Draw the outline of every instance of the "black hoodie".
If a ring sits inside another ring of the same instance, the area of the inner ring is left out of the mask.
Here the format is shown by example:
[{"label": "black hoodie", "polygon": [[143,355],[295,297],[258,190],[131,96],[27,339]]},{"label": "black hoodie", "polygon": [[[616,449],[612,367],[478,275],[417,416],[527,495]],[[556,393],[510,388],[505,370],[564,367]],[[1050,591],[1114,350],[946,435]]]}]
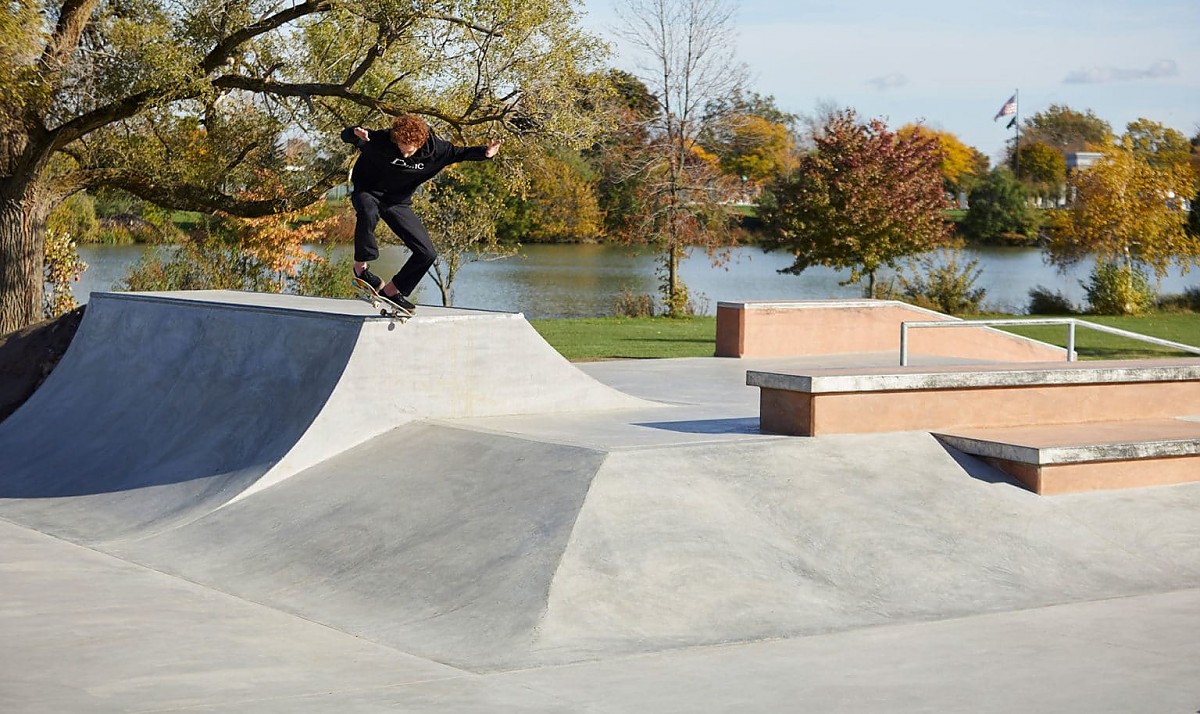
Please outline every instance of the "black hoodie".
[{"label": "black hoodie", "polygon": [[460,147],[438,137],[430,130],[428,139],[412,156],[405,158],[392,140],[389,130],[368,130],[369,141],[360,140],[354,133],[355,127],[347,127],[341,134],[342,141],[358,146],[360,153],[350,174],[355,190],[382,194],[387,201],[409,203],[412,195],[419,186],[433,177],[448,165],[463,161],[486,161],[486,146]]}]

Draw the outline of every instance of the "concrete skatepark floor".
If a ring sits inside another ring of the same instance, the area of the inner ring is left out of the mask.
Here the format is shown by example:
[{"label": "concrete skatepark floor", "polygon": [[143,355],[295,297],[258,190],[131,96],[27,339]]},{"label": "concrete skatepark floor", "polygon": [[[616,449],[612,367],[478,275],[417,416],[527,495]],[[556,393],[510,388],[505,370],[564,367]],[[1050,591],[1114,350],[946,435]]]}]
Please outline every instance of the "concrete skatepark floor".
[{"label": "concrete skatepark floor", "polygon": [[[289,438],[306,446],[303,460],[281,446],[238,459],[238,441],[223,433],[202,453],[134,441],[139,459],[110,453],[117,431],[92,444],[91,488],[70,478],[32,488],[42,458],[24,457],[52,406],[35,404],[13,424],[0,424],[0,592],[0,708],[7,712],[499,712],[757,711],[1196,712],[1200,696],[1200,487],[1193,485],[1043,498],[920,432],[801,439],[760,434],[756,422],[756,391],[745,386],[745,370],[805,361],[709,359],[604,362],[585,365],[565,407],[541,393],[525,414],[504,414],[464,399],[470,414],[409,418],[348,449],[326,454],[314,436],[338,429],[328,416],[353,384],[355,355],[374,347],[359,341],[340,373],[299,370],[272,390],[328,382],[328,393]],[[466,339],[482,351],[513,352],[526,333],[482,321],[467,334],[462,316],[445,315],[445,339],[421,348],[445,355]],[[195,418],[221,423],[221,394],[190,392],[170,376],[160,387],[215,406],[196,406]],[[139,309],[149,331],[162,304],[119,305],[122,321]],[[195,329],[218,330],[222,317],[200,306]],[[103,369],[76,355],[67,372],[97,376]],[[888,355],[844,355],[844,364],[884,364]],[[142,478],[115,477],[102,466],[131,463]],[[85,401],[92,393],[64,382],[59,388]],[[70,468],[70,455],[50,459],[56,469]],[[328,367],[329,353],[301,357]],[[382,325],[369,340],[393,339]],[[145,355],[126,355],[145,372]]]}]

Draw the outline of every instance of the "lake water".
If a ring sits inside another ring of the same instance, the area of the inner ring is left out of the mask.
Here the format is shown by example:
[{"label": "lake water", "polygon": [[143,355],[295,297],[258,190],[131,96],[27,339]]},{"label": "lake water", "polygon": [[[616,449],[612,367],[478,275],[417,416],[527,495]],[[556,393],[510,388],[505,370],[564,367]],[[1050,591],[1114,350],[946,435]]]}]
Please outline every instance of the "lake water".
[{"label": "lake water", "polygon": [[[531,318],[611,316],[615,302],[625,289],[637,294],[657,294],[657,254],[618,246],[592,245],[531,245],[522,247],[520,255],[499,260],[470,263],[462,268],[453,285],[453,301],[456,306],[519,312]],[[752,247],[735,248],[727,262],[716,266],[703,251],[695,251],[681,263],[681,276],[694,300],[709,314],[715,314],[718,301],[860,298],[861,287],[838,285],[849,273],[814,267],[797,276],[777,272],[792,263],[787,253],[767,253]],[[986,289],[985,306],[1004,312],[1025,312],[1029,290],[1039,285],[1062,293],[1079,305],[1086,295],[1079,283],[1091,273],[1091,262],[1080,263],[1065,275],[1044,263],[1041,250],[1025,248],[977,248],[965,250],[966,259],[978,258],[981,274],[975,285]],[[89,266],[81,281],[73,286],[75,296],[83,302],[91,291],[110,291],[149,248],[142,246],[89,246],[80,247],[80,255]],[[401,246],[387,245],[372,271],[384,277],[393,274],[408,254]],[[1160,284],[1161,294],[1182,293],[1186,288],[1200,285],[1200,270],[1184,276],[1175,268]],[[417,290],[417,302],[440,304],[439,291],[429,276]],[[348,254],[351,248],[340,245],[334,255]]]}]

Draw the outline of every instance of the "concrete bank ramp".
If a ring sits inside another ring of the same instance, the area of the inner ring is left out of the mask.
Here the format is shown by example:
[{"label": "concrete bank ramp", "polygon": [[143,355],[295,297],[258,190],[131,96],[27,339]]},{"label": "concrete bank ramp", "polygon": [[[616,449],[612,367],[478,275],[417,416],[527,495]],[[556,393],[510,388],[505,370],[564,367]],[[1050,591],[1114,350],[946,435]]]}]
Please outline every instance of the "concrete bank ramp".
[{"label": "concrete bank ramp", "polygon": [[54,373],[24,406],[0,425],[0,515],[75,541],[92,543],[145,535],[191,519],[277,482],[402,424],[419,419],[613,409],[648,404],[604,386],[578,370],[554,351],[519,314],[421,307],[419,316],[403,324],[379,317],[365,302],[217,291],[171,293],[95,293],[73,343]]},{"label": "concrete bank ramp", "polygon": [[452,422],[424,422],[399,428],[266,490],[176,529],[149,538],[107,545],[106,551],[421,657],[473,671],[496,671],[684,647],[794,636],[915,620],[931,620],[1200,586],[1200,488],[1189,486],[1113,495],[1045,499],[1018,488],[984,467],[973,477],[927,433],[855,435],[822,439],[749,439],[735,443],[601,450],[462,428]]}]

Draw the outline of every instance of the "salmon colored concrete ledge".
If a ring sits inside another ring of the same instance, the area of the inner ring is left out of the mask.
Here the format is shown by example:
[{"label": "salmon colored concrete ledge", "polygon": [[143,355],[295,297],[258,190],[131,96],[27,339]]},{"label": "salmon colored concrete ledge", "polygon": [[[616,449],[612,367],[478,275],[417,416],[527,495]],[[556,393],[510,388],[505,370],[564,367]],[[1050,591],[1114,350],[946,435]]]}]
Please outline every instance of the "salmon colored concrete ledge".
[{"label": "salmon colored concrete ledge", "polygon": [[980,458],[1008,474],[1034,492],[1044,495],[1176,484],[1200,481],[1200,421],[1177,419],[1130,420],[1074,425],[1046,425],[993,429],[961,429],[933,434],[944,445]]},{"label": "salmon colored concrete ledge", "polygon": [[1176,360],[1098,361],[1081,364],[1001,365],[814,370],[805,374],[747,371],[747,384],[760,388],[760,427],[763,432],[798,436],[899,431],[929,431],[947,445],[990,462],[1039,495],[1200,482],[1200,422],[1177,417],[1200,417],[1200,360],[1189,358]]},{"label": "salmon colored concrete ledge", "polygon": [[[717,310],[716,357],[776,357],[895,351],[899,360],[901,322],[960,319],[891,300],[807,300],[788,301],[719,302]],[[990,328],[981,327],[950,330],[910,330],[909,337],[909,354],[935,355],[1002,362],[1067,361],[1064,349]]]},{"label": "salmon colored concrete ledge", "polygon": [[1200,481],[1200,456],[1178,456],[1172,457],[1045,465],[1028,464],[989,457],[983,459],[1013,477],[1030,490],[1040,495],[1057,495],[1082,492],[1180,484]]},{"label": "salmon colored concrete ledge", "polygon": [[[1038,369],[970,372],[948,367],[946,375],[973,377],[960,387],[943,386],[934,380],[931,387],[897,385],[879,390],[880,381],[889,376],[876,372],[858,383],[847,382],[842,391],[819,391],[819,376],[748,372],[748,384],[760,387],[760,427],[764,432],[802,436],[850,433],[1008,427],[1045,424],[1067,424],[1170,417],[1200,413],[1200,383],[1193,374],[1196,364],[1181,365],[1181,379],[1167,379],[1164,364],[1147,364],[1146,369],[1156,375],[1156,381],[1141,381],[1124,362],[1119,370],[1093,370],[1094,381],[1057,383],[1044,379]],[[1048,370],[1051,375],[1087,374],[1073,370]],[[930,379],[937,370],[926,370],[920,375]],[[980,379],[990,375],[996,378],[987,386]],[[1126,375],[1121,382],[1114,375]]]}]

